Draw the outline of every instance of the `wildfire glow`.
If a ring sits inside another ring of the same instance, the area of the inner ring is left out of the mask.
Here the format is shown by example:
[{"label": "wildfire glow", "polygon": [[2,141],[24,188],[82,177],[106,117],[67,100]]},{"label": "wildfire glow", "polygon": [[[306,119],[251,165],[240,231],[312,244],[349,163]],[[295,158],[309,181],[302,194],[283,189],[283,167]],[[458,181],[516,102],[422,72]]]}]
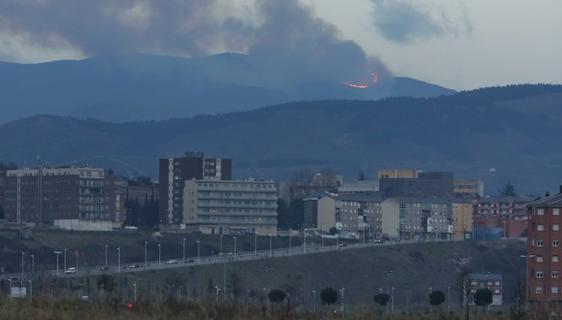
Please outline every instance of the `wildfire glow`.
[{"label": "wildfire glow", "polygon": [[[343,82],[344,85],[350,87],[350,88],[361,89],[366,89],[370,87],[370,84],[366,83],[357,83],[347,82]],[[378,74],[373,72],[372,74],[371,72],[371,80],[372,84],[376,84],[379,82],[380,78]]]},{"label": "wildfire glow", "polygon": [[356,84],[348,82],[343,82],[343,84],[349,87],[359,89],[366,89],[370,86],[367,84]]}]

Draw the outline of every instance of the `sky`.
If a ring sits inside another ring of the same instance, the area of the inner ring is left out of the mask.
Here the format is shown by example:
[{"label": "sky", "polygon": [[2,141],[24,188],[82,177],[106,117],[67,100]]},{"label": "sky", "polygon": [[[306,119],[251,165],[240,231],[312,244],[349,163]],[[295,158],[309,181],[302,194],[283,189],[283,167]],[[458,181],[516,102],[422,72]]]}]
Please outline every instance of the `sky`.
[{"label": "sky", "polygon": [[[181,56],[194,56],[229,51],[254,53],[258,56],[267,57],[288,47],[296,47],[276,61],[286,61],[304,45],[303,51],[312,57],[314,50],[333,50],[333,54],[321,56],[327,65],[338,59],[344,60],[350,57],[362,61],[353,67],[374,63],[395,75],[408,76],[459,90],[517,83],[562,83],[562,35],[562,1],[555,0],[203,0],[156,1],[152,0],[111,0],[85,1],[63,0],[0,0],[0,61],[32,63],[64,59],[79,59],[89,56],[126,50]],[[299,38],[299,29],[309,33],[306,38]],[[335,73],[346,69],[344,65],[331,71]],[[305,6],[304,10],[294,5],[298,1]],[[300,65],[307,66],[311,61],[305,61]],[[272,39],[282,39],[277,44]]]}]

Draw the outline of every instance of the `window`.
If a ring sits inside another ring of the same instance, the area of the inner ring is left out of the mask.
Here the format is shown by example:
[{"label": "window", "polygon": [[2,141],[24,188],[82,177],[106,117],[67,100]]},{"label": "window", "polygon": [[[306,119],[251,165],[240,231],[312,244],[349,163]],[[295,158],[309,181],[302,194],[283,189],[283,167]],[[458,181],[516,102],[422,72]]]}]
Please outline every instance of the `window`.
[{"label": "window", "polygon": [[544,231],[544,225],[540,224],[537,224],[536,227],[536,231]]},{"label": "window", "polygon": [[560,215],[560,209],[558,208],[553,208],[553,210],[552,214],[556,216]]},{"label": "window", "polygon": [[543,261],[543,256],[536,256],[536,262],[538,263],[542,263]]},{"label": "window", "polygon": [[553,224],[552,226],[552,230],[555,231],[559,231],[560,229],[560,224]]},{"label": "window", "polygon": [[536,288],[536,293],[538,294],[542,294],[543,292],[543,288],[539,286],[537,287]]},{"label": "window", "polygon": [[552,271],[551,276],[552,274],[552,278],[559,278],[559,271]]},{"label": "window", "polygon": [[537,208],[537,215],[544,215],[544,209],[543,208],[539,208],[538,210]]},{"label": "window", "polygon": [[537,271],[536,274],[536,278],[540,279],[544,278],[544,272],[541,271]]},{"label": "window", "polygon": [[556,262],[555,263],[560,261],[559,258],[559,256],[555,255],[553,255],[552,258],[552,262]]},{"label": "window", "polygon": [[551,293],[555,294],[559,294],[560,292],[560,288],[556,286],[552,286],[554,287],[551,287]]},{"label": "window", "polygon": [[552,242],[552,246],[557,247],[560,245],[560,241],[558,240],[553,240]]},{"label": "window", "polygon": [[543,247],[544,245],[544,241],[542,240],[537,240],[536,244],[537,244],[538,247]]}]

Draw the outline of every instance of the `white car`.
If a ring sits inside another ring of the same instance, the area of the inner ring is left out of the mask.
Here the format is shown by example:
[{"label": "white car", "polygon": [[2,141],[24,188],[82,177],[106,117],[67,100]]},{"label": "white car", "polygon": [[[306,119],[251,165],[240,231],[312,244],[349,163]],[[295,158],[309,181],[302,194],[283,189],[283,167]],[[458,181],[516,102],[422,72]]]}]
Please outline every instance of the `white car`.
[{"label": "white car", "polygon": [[174,259],[170,260],[168,260],[167,263],[169,265],[174,265],[178,263],[178,261]]},{"label": "white car", "polygon": [[72,267],[68,268],[66,271],[65,269],[65,274],[75,274],[77,271],[75,267]]}]

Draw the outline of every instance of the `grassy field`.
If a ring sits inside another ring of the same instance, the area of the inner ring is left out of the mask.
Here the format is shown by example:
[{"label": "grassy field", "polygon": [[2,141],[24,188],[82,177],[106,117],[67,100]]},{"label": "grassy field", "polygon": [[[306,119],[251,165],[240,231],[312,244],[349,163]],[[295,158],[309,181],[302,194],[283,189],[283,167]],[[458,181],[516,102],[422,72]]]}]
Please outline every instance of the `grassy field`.
[{"label": "grassy field", "polygon": [[[83,295],[106,298],[110,296],[121,301],[133,301],[135,286],[139,300],[161,302],[172,296],[181,301],[216,300],[216,285],[220,288],[219,301],[256,303],[262,301],[268,289],[279,288],[289,293],[293,304],[298,305],[304,310],[313,310],[319,303],[318,293],[325,287],[345,288],[344,301],[352,309],[360,311],[371,306],[373,294],[395,287],[394,302],[397,311],[424,311],[427,307],[427,295],[429,288],[449,293],[449,304],[452,309],[458,308],[460,295],[460,266],[466,262],[472,272],[485,272],[502,273],[504,278],[504,300],[507,304],[512,300],[515,284],[524,278],[524,260],[518,257],[525,249],[523,241],[500,241],[495,242],[454,242],[405,244],[372,248],[349,250],[288,258],[278,258],[201,267],[195,267],[155,272],[141,272],[109,277],[77,280],[53,283],[46,281],[37,283],[36,293],[75,297]],[[392,276],[388,276],[387,270],[392,270]],[[223,287],[226,279],[226,295]],[[105,286],[112,290],[100,290]]]},{"label": "grassy field", "polygon": [[[132,306],[105,302],[101,303],[86,303],[78,300],[60,299],[48,299],[29,301],[25,300],[17,302],[0,299],[0,319],[19,320],[73,320],[77,319],[86,320],[133,320],[164,319],[168,320],[183,319],[206,320],[256,320],[261,319],[284,320],[316,320],[335,319],[358,320],[380,320],[384,319],[393,320],[457,320],[464,319],[464,314],[457,312],[446,312],[442,310],[393,314],[387,314],[375,308],[358,312],[354,311],[348,311],[341,313],[336,306],[325,306],[314,312],[298,312],[285,303],[277,306],[266,304],[260,306],[254,305],[213,303],[208,301],[204,302],[185,302],[169,299],[161,304],[157,304],[146,302],[140,302]],[[518,319],[506,313],[490,312],[485,313],[472,311],[469,319],[488,320]]]}]

